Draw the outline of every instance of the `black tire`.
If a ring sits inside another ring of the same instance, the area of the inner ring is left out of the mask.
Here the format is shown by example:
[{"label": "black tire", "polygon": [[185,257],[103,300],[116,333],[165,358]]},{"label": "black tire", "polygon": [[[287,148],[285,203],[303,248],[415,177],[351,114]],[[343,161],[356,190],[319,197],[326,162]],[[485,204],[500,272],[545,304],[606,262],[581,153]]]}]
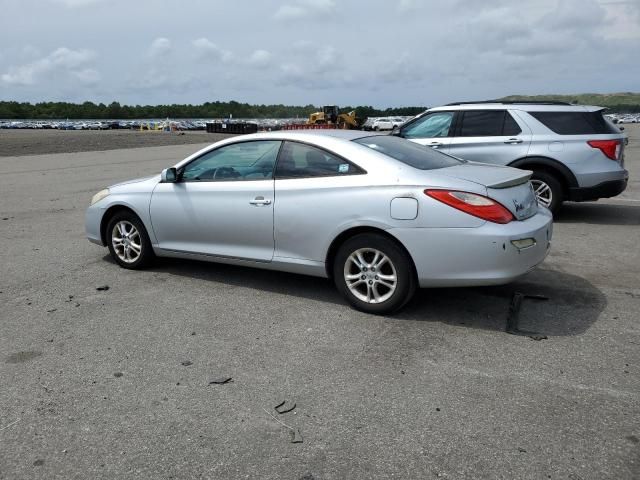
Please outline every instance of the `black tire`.
[{"label": "black tire", "polygon": [[555,216],[559,211],[565,197],[565,192],[562,184],[555,175],[544,170],[534,170],[531,180],[534,185],[534,188],[541,183],[546,184],[549,188],[551,195],[551,204],[547,207]]},{"label": "black tire", "polygon": [[[374,233],[363,233],[350,238],[340,246],[335,257],[333,267],[333,275],[335,284],[338,290],[352,306],[361,311],[373,314],[386,314],[394,312],[403,307],[414,295],[417,283],[414,272],[412,261],[405,251],[393,241],[382,235]],[[363,270],[349,258],[358,251],[363,251],[364,259],[367,265]],[[378,265],[378,272],[371,266],[375,257],[375,250],[388,257],[388,261]],[[385,285],[387,281],[378,278],[377,273],[388,276],[395,276],[395,288],[391,289]],[[357,296],[352,290],[356,289],[362,297],[367,296],[373,300],[373,284],[381,301],[373,303]],[[359,285],[352,284],[351,288],[347,285],[346,272],[357,276]]]},{"label": "black tire", "polygon": [[[127,269],[140,269],[150,264],[155,257],[149,238],[148,234],[142,222],[139,217],[131,212],[123,211],[115,214],[108,222],[106,232],[106,241],[111,256],[118,265]],[[135,252],[136,256],[129,261],[121,258],[124,254],[124,246],[122,253],[119,247],[117,252],[114,242],[118,244],[117,239],[119,234],[118,225],[122,223],[132,225],[137,230],[137,235],[133,235],[128,244],[132,257]],[[140,247],[139,253],[133,249],[134,244]],[[139,238],[139,242],[135,241]]]}]

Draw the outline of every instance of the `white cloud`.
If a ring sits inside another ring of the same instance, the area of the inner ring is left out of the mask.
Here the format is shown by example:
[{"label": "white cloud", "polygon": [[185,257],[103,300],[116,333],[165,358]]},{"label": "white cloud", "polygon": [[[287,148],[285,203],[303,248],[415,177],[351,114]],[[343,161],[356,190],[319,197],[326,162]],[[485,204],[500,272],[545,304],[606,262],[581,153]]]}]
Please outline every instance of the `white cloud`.
[{"label": "white cloud", "polygon": [[45,57],[23,65],[10,67],[7,73],[2,74],[0,77],[3,83],[11,85],[33,85],[37,83],[40,78],[54,73],[57,71],[70,71],[75,74],[77,68],[83,66],[93,59],[95,55],[91,50],[72,50],[65,47],[60,47]]},{"label": "white cloud", "polygon": [[358,77],[359,70],[364,68],[360,65],[351,65],[344,61],[344,52],[330,44],[320,45],[305,41],[299,41],[292,44],[290,54],[279,68],[276,83],[283,86],[292,86],[307,89],[325,90],[335,88],[351,88],[354,84],[354,79]]},{"label": "white cloud", "polygon": [[249,57],[247,61],[248,64],[253,66],[260,67],[264,67],[268,66],[271,62],[272,58],[272,54],[268,51],[259,49],[253,52]]},{"label": "white cloud", "polygon": [[339,55],[338,51],[334,46],[326,45],[321,47],[318,51],[316,55],[318,68],[323,69],[335,67],[339,59]]},{"label": "white cloud", "polygon": [[192,43],[196,50],[199,58],[204,59],[211,59],[223,62],[224,63],[230,63],[233,59],[233,54],[226,50],[224,50],[208,39],[203,37],[195,40]]},{"label": "white cloud", "polygon": [[153,57],[159,57],[167,54],[171,49],[171,42],[168,38],[160,37],[154,40],[151,45],[149,49],[149,55]]},{"label": "white cloud", "polygon": [[72,75],[76,78],[82,83],[86,85],[95,85],[99,83],[101,79],[101,75],[97,70],[90,68],[85,69],[76,71],[72,71]]},{"label": "white cloud", "polygon": [[328,14],[334,11],[336,6],[334,0],[299,0],[295,3],[282,5],[274,14],[274,18],[278,20],[287,20],[298,19],[306,17],[315,17]]}]

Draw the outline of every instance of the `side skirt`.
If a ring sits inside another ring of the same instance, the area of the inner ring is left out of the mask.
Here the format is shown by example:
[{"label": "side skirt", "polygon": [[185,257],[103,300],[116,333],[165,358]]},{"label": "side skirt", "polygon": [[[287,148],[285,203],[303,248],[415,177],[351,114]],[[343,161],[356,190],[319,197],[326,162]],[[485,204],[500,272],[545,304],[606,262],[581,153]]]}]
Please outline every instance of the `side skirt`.
[{"label": "side skirt", "polygon": [[161,257],[178,258],[203,261],[213,263],[218,263],[271,270],[327,278],[327,276],[324,262],[319,262],[310,260],[284,257],[275,257],[270,261],[259,261],[241,258],[201,254],[172,250],[162,249],[154,245],[154,251],[157,256]]}]

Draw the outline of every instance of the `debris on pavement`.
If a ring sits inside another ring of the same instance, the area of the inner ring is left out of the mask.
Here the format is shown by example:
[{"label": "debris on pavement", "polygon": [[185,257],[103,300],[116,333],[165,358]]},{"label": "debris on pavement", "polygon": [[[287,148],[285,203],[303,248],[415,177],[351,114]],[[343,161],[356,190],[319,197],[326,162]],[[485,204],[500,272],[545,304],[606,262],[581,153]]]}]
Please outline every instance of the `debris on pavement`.
[{"label": "debris on pavement", "polygon": [[268,411],[264,407],[263,410],[266,413],[277,422],[288,429],[292,433],[292,438],[291,443],[303,443],[303,438],[301,433],[298,428],[293,428],[281,421]]},{"label": "debris on pavement", "polygon": [[291,443],[303,443],[303,438],[301,433],[299,429],[296,428],[293,432],[293,437],[291,441]]},{"label": "debris on pavement", "polygon": [[114,375],[114,377],[119,378],[123,376],[123,373],[121,372],[116,372],[112,375]]},{"label": "debris on pavement", "polygon": [[548,300],[549,298],[543,295],[531,294],[524,294],[520,292],[514,292],[511,303],[509,307],[509,311],[507,319],[505,331],[510,334],[524,336],[528,336],[535,340],[547,339],[546,336],[536,332],[521,330],[518,326],[519,315],[523,300],[527,298],[544,301]]},{"label": "debris on pavement", "polygon": [[293,406],[289,407],[290,408],[285,407],[286,400],[284,401],[274,407],[277,413],[282,414],[287,413],[292,411],[296,408],[296,404],[294,402]]},{"label": "debris on pavement", "polygon": [[549,338],[545,335],[529,335],[529,338],[536,341],[545,340]]},{"label": "debris on pavement", "polygon": [[105,291],[109,290],[110,287],[107,285],[97,286],[96,289],[98,291]]},{"label": "debris on pavement", "polygon": [[232,377],[224,377],[220,378],[214,379],[209,382],[209,385],[216,384],[226,384],[232,381]]},{"label": "debris on pavement", "polygon": [[22,418],[18,418],[18,419],[8,424],[3,427],[0,428],[0,431],[4,430],[16,424],[22,420]]},{"label": "debris on pavement", "polygon": [[182,361],[181,364],[183,366],[188,366],[193,365],[193,362],[192,362],[188,360],[184,360],[186,361]]}]

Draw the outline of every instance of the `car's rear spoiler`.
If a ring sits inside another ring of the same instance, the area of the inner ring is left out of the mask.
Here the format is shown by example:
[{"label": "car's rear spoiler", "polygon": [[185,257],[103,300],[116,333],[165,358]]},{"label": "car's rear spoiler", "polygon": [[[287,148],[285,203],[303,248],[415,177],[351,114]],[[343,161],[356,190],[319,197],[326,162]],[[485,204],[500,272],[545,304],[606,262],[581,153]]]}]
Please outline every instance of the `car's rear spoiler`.
[{"label": "car's rear spoiler", "polygon": [[522,170],[522,174],[512,178],[489,185],[487,185],[487,188],[498,189],[507,188],[519,185],[529,181],[533,173],[532,171],[526,170]]}]

